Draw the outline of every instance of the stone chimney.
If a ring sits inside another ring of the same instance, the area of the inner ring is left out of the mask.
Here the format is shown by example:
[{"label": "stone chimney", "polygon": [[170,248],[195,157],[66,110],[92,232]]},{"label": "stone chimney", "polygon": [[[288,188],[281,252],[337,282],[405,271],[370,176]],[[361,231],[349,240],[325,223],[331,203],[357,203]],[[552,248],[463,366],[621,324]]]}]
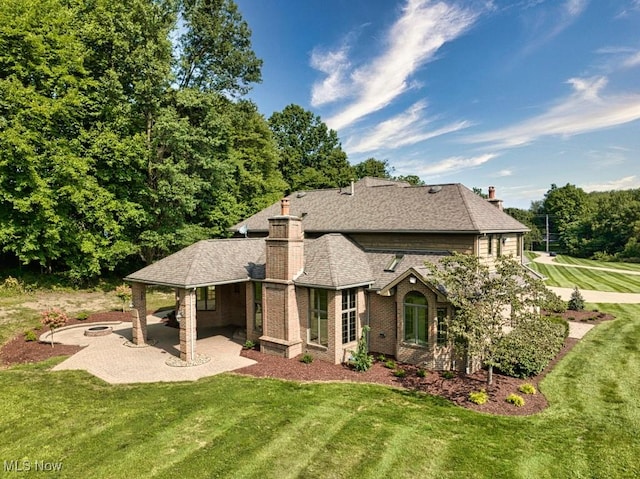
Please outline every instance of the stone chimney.
[{"label": "stone chimney", "polygon": [[489,186],[488,191],[488,200],[492,205],[496,207],[500,210],[502,211],[503,209],[503,201],[499,199],[496,198],[496,191],[494,186]]}]

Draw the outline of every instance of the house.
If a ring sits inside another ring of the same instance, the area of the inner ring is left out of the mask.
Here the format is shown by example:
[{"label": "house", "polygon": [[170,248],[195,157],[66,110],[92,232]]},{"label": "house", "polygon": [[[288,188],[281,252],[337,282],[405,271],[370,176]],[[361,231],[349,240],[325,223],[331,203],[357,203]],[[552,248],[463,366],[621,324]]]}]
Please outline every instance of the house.
[{"label": "house", "polygon": [[175,287],[180,328],[181,357],[187,365],[195,360],[196,326],[234,326],[246,332],[246,338],[258,344],[263,352],[291,358],[306,352],[333,363],[344,362],[355,349],[363,327],[369,325],[369,350],[435,369],[466,368],[466,361],[461,352],[452,351],[447,338],[445,318],[454,312],[445,295],[429,281],[425,262],[435,263],[453,251],[476,255],[490,264],[498,256],[507,254],[521,258],[526,227],[502,211],[502,205],[491,186],[488,201],[460,184],[412,186],[408,183],[374,178],[364,178],[347,188],[296,192],[236,225],[234,238],[201,241],[127,276],[133,291],[134,342],[145,343],[145,293],[147,284]]}]

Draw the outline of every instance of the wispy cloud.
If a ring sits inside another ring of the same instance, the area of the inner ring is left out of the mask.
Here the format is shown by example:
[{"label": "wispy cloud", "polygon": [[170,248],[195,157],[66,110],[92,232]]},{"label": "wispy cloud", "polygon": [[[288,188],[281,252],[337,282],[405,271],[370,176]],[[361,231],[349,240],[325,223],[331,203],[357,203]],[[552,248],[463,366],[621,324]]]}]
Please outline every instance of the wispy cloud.
[{"label": "wispy cloud", "polygon": [[572,85],[574,91],[569,97],[561,101],[544,113],[535,117],[505,128],[468,137],[465,141],[472,143],[492,143],[494,148],[504,148],[515,147],[531,143],[539,138],[547,136],[570,136],[611,127],[634,121],[640,119],[640,94],[633,94],[601,95],[601,90],[606,86],[606,78],[601,77],[587,79],[573,78],[567,81]]},{"label": "wispy cloud", "polygon": [[459,171],[479,167],[499,155],[492,153],[482,155],[468,158],[459,156],[447,158],[439,162],[420,166],[413,166],[414,171],[422,177],[426,176],[437,177],[454,173]]},{"label": "wispy cloud", "polygon": [[502,169],[504,170],[500,170],[496,175],[498,177],[506,177],[511,176],[513,175],[513,171],[508,169]]},{"label": "wispy cloud", "polygon": [[638,51],[631,55],[626,58],[623,62],[623,66],[627,68],[631,68],[635,67],[640,66],[640,51]]},{"label": "wispy cloud", "polygon": [[322,82],[318,82],[313,85],[311,102],[313,106],[318,106],[344,98],[350,94],[350,84],[345,81],[350,65],[348,58],[349,46],[345,43],[338,49],[334,51],[326,52],[318,50],[314,50],[311,57],[311,66],[316,69],[328,75]]},{"label": "wispy cloud", "polygon": [[[559,4],[556,8],[541,7],[529,18],[529,22],[534,26],[532,33],[532,39],[522,53],[527,54],[545,44],[557,36],[574,23],[578,19],[588,6],[588,0],[567,0]],[[535,2],[531,5],[527,8],[535,7],[544,2]]]},{"label": "wispy cloud", "polygon": [[614,180],[604,183],[588,184],[581,187],[586,191],[605,191],[627,189],[631,189],[640,188],[640,180],[637,176],[633,175]]},{"label": "wispy cloud", "polygon": [[466,121],[458,121],[436,129],[429,129],[429,124],[433,121],[425,116],[427,102],[423,100],[416,103],[404,112],[380,123],[363,136],[355,136],[348,139],[345,144],[345,150],[351,153],[361,153],[384,149],[389,150],[418,143],[429,139],[466,128],[471,124]]},{"label": "wispy cloud", "polygon": [[[434,59],[438,51],[445,43],[453,40],[465,32],[475,21],[478,14],[470,10],[441,2],[435,3],[428,0],[407,0],[400,17],[391,28],[386,37],[386,44],[381,54],[366,64],[355,67],[351,66],[347,58],[342,56],[343,48],[334,54],[326,53],[311,61],[329,77],[314,85],[312,92],[312,104],[316,106],[327,103],[333,100],[344,99],[347,92],[352,94],[350,102],[336,114],[325,121],[330,127],[338,130],[352,124],[362,118],[387,106],[396,98],[415,86],[411,80],[412,75],[425,64]],[[330,58],[337,59],[335,65],[331,65]]]}]

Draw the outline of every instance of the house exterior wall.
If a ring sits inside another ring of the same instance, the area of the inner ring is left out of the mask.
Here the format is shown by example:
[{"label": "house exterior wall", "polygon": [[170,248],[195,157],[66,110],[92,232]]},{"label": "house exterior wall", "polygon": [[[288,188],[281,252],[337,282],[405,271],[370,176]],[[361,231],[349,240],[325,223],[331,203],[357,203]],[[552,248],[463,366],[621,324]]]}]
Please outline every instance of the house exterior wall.
[{"label": "house exterior wall", "polygon": [[365,249],[385,249],[403,251],[454,251],[466,254],[473,254],[475,250],[474,246],[475,236],[470,234],[456,234],[396,233],[391,232],[387,233],[361,233],[349,235],[351,239]]},{"label": "house exterior wall", "polygon": [[[395,298],[396,304],[396,325],[397,345],[396,358],[402,362],[422,365],[428,369],[444,370],[453,369],[464,370],[466,365],[449,345],[437,345],[437,308],[446,308],[448,316],[453,313],[452,308],[441,297],[420,281],[413,284],[407,278],[397,285]],[[404,304],[405,296],[412,291],[416,291],[424,295],[427,300],[427,345],[412,344],[405,342],[404,319]]]},{"label": "house exterior wall", "polygon": [[370,326],[369,347],[370,351],[391,356],[396,356],[397,331],[396,324],[396,304],[395,297],[391,296],[382,296],[374,292],[368,293],[369,303],[369,318]]},{"label": "house exterior wall", "polygon": [[233,283],[215,286],[216,299],[216,305],[215,310],[197,310],[197,316],[198,326],[207,327],[219,327],[232,325],[240,327],[245,327],[246,319],[246,308],[245,304],[246,296],[246,283]]},{"label": "house exterior wall", "polygon": [[[508,234],[500,234],[484,235],[477,237],[477,243],[476,254],[482,262],[490,265],[494,263],[496,258],[500,256],[511,256],[517,259],[521,259],[522,255],[522,235],[517,233],[510,233]],[[491,241],[491,249],[488,248]]]}]

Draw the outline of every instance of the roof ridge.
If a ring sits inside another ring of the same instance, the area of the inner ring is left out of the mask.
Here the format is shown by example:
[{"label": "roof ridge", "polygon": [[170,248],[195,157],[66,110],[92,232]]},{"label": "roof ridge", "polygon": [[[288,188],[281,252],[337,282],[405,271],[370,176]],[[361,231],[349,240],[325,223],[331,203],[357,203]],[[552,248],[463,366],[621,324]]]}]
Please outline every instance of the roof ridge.
[{"label": "roof ridge", "polygon": [[192,272],[193,274],[195,268],[195,264],[200,256],[200,252],[204,243],[208,242],[210,240],[200,240],[192,246],[196,249],[196,253],[193,257],[191,263],[188,267],[187,275],[186,273],[185,278],[185,284],[191,284],[192,276]]},{"label": "roof ridge", "polygon": [[[339,284],[337,272],[335,271],[334,258],[334,253],[332,245],[332,241],[330,241],[328,237],[329,235],[323,235],[323,239],[326,236],[328,238],[324,241],[327,245],[327,249],[329,257],[328,266],[329,264],[329,273],[331,280],[333,284]],[[339,232],[338,235],[343,236]],[[331,236],[335,236],[332,233]]]},{"label": "roof ridge", "polygon": [[[457,186],[457,191],[464,205],[466,211],[469,217],[471,223],[474,228],[479,231],[480,230],[479,226],[470,210],[470,206],[465,195],[462,193],[461,188],[465,188],[461,183],[456,183],[455,186]],[[476,193],[471,193],[474,194]]]}]

